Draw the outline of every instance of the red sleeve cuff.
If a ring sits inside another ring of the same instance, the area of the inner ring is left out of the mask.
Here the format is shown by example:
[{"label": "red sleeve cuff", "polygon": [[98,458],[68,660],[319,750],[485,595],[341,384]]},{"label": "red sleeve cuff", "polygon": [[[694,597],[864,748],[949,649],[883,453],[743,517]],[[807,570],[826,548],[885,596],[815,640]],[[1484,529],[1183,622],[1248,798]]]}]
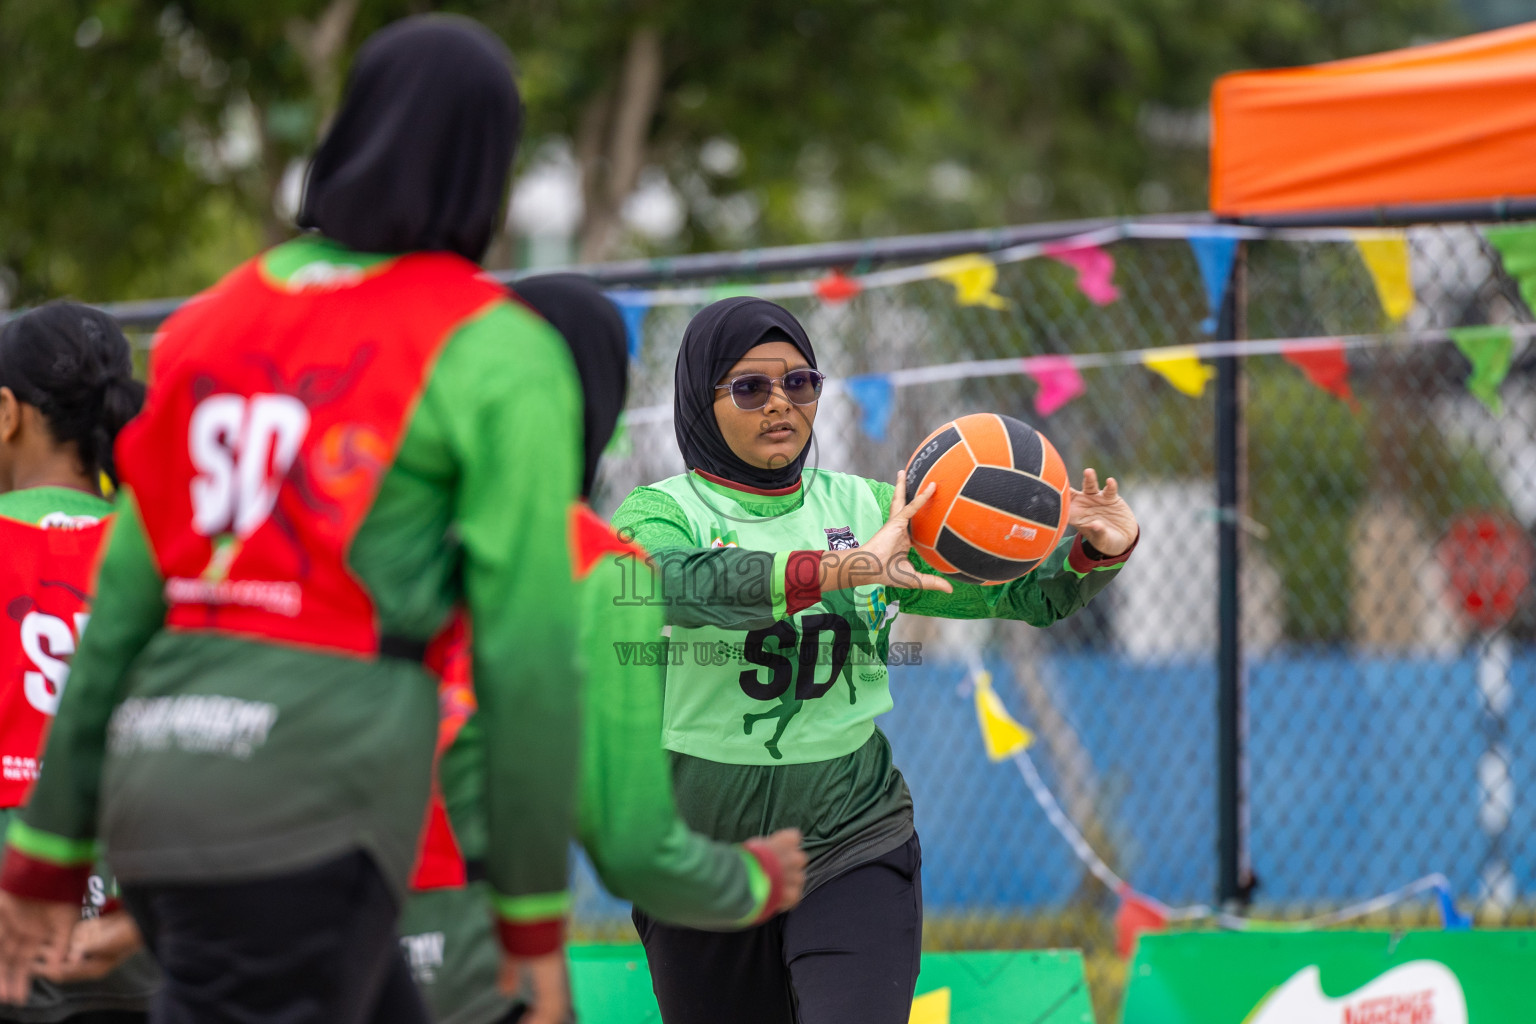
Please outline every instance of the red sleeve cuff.
[{"label": "red sleeve cuff", "polygon": [[1068,564],[1077,573],[1084,574],[1092,570],[1121,564],[1127,561],[1139,542],[1140,532],[1138,528],[1137,536],[1125,551],[1113,557],[1099,558],[1091,557],[1085,549],[1085,542],[1081,534],[1077,535],[1069,553]]},{"label": "red sleeve cuff", "polygon": [[30,857],[8,846],[5,850],[3,865],[0,869],[0,889],[22,898],[63,903],[80,903],[86,893],[92,869],[92,864],[63,866]]},{"label": "red sleeve cuff", "polygon": [[755,840],[749,840],[742,845],[754,857],[769,881],[769,891],[762,910],[752,924],[760,924],[772,918],[782,909],[785,895],[784,877],[779,860],[770,853],[765,843]]},{"label": "red sleeve cuff", "polygon": [[525,958],[544,956],[558,951],[564,944],[564,918],[532,922],[512,922],[498,917],[497,924],[498,936],[504,950],[511,956]]},{"label": "red sleeve cuff", "polygon": [[786,614],[794,614],[819,602],[822,598],[821,579],[821,559],[823,552],[812,550],[791,551],[786,562],[785,581]]}]

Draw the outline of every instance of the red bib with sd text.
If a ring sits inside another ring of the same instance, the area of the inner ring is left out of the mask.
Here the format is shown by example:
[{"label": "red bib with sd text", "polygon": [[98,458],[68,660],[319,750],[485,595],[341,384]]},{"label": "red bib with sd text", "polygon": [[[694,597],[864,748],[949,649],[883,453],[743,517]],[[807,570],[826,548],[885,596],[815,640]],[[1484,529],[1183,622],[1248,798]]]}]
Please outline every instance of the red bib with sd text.
[{"label": "red bib with sd text", "polygon": [[98,556],[107,531],[106,523],[91,518],[61,516],[61,524],[41,527],[0,517],[0,601],[5,611],[0,626],[0,807],[11,808],[23,805],[39,770],[45,736],[68,680],[70,661],[87,622]]},{"label": "red bib with sd text", "polygon": [[432,788],[422,832],[419,837],[417,857],[409,883],[413,891],[463,887],[468,881],[464,858],[449,817],[440,781],[441,760],[477,707],[472,681],[471,662],[471,637],[468,619],[462,609],[456,612],[442,632],[431,642],[424,664],[439,678],[439,730],[433,768]]},{"label": "red bib with sd text", "polygon": [[[441,792],[438,769],[442,758],[477,707],[472,684],[472,633],[467,616],[460,611],[431,645],[425,665],[440,677],[440,726],[432,792],[410,884],[414,892],[466,885],[466,874],[462,855]],[[611,526],[581,501],[570,506],[567,518],[567,540],[575,581],[582,582],[605,554],[633,553],[645,558],[645,550],[618,537]]]},{"label": "red bib with sd text", "polygon": [[415,402],[445,341],[464,320],[507,296],[474,264],[448,253],[415,253],[346,276],[295,275],[303,284],[286,285],[265,275],[258,258],[244,265],[168,319],[153,350],[146,410],[119,435],[117,457],[124,481],[134,490],[150,544],[165,582],[168,625],[368,657],[378,652],[379,631],[372,599],[346,563],[347,552],[395,456]]}]

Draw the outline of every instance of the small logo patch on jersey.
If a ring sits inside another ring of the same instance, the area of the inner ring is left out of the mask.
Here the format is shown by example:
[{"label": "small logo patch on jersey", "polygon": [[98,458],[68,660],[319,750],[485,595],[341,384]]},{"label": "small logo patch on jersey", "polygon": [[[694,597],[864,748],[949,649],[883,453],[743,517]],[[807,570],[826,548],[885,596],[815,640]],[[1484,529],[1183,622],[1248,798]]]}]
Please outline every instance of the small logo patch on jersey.
[{"label": "small logo patch on jersey", "polygon": [[72,530],[80,530],[95,526],[101,521],[98,517],[86,515],[71,515],[61,512],[51,512],[38,522],[38,526],[43,529]]},{"label": "small logo patch on jersey", "polygon": [[866,595],[855,590],[855,605],[863,621],[872,632],[877,632],[896,616],[899,609],[899,602],[895,601],[887,602],[886,593],[884,586],[873,587]]},{"label": "small logo patch on jersey", "polygon": [[353,265],[332,263],[324,260],[316,260],[302,266],[291,275],[285,282],[289,290],[335,289],[351,286],[360,282],[364,275],[363,268]]},{"label": "small logo patch on jersey", "polygon": [[860,546],[850,527],[824,528],[828,541],[828,550],[833,551],[852,550]]}]

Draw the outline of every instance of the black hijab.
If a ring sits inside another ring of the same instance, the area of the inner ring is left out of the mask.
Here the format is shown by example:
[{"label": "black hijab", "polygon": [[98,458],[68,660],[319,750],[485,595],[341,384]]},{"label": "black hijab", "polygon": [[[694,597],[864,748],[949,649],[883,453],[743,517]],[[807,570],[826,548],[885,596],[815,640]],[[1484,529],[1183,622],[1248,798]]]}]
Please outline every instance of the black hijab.
[{"label": "black hijab", "polygon": [[768,470],[754,466],[737,457],[723,437],[714,414],[715,386],[723,375],[752,348],[767,341],[789,341],[815,369],[816,357],[804,329],[792,314],[775,303],[753,297],[734,297],[714,302],[695,315],[685,330],[675,369],[674,426],[679,446],[688,469],[698,469],[733,482],[763,489],[779,489],[796,484],[810,449],[810,439],[795,460]]},{"label": "black hijab", "polygon": [[316,153],[308,175],[298,223],[358,251],[386,253],[444,249],[479,262],[494,233],[521,128],[521,105],[506,47],[486,29],[467,18],[427,14],[401,20],[373,34],[360,48],[351,70],[339,112]]},{"label": "black hijab", "polygon": [[591,279],[577,274],[549,274],[522,280],[515,285],[515,293],[560,332],[568,344],[577,369],[584,400],[585,463],[580,494],[590,496],[600,458],[612,435],[625,401],[627,389],[627,355],[626,330],[617,308]]}]

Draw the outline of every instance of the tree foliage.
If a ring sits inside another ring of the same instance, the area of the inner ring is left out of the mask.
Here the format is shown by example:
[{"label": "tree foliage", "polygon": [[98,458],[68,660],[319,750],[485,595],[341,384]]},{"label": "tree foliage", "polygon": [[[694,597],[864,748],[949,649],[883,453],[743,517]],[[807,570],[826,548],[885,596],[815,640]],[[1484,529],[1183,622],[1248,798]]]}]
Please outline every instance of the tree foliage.
[{"label": "tree foliage", "polygon": [[[1449,0],[1270,0],[1260,5],[1208,0],[819,0],[815,3],[780,0],[652,0],[643,4],[598,0],[186,0],[172,7],[148,0],[6,0],[0,12],[0,269],[20,302],[68,292],[97,299],[134,295],[167,283],[165,264],[195,286],[200,253],[217,262],[235,239],[275,240],[288,230],[278,198],[333,107],[350,53],[369,31],[405,14],[436,8],[477,16],[505,38],[516,55],[528,113],[523,160],[560,140],[572,147],[584,181],[583,256],[599,258],[639,246],[703,249],[1008,223],[1042,218],[1200,208],[1204,206],[1204,100],[1214,75],[1236,68],[1302,63],[1387,48],[1460,30]],[[646,243],[624,234],[619,213],[647,168],[664,174],[683,201],[687,222],[675,240]]]}]

